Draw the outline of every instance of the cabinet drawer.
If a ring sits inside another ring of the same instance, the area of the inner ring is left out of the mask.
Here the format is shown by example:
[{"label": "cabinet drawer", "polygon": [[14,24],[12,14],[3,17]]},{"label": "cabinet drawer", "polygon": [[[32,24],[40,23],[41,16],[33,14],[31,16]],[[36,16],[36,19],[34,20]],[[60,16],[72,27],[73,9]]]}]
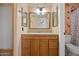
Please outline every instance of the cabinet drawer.
[{"label": "cabinet drawer", "polygon": [[58,39],[58,35],[52,35],[54,36],[50,35],[22,35],[22,39]]}]

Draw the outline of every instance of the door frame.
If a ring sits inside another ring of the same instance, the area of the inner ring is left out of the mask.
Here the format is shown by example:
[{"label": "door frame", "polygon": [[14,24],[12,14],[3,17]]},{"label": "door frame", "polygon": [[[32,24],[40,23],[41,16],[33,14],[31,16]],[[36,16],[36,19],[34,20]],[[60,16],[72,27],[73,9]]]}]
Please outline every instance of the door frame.
[{"label": "door frame", "polygon": [[13,18],[12,16],[13,26],[13,31],[12,29],[13,35],[13,56],[16,56],[16,51],[17,53],[16,46],[17,42],[16,44],[17,34],[17,19],[16,21],[17,17],[17,4],[16,3],[12,3],[12,8],[13,8],[12,12]]},{"label": "door frame", "polygon": [[9,3],[10,8],[12,8],[12,46],[13,52],[13,56],[16,55],[16,19],[17,13],[16,15],[17,11],[16,3]]},{"label": "door frame", "polygon": [[59,28],[59,56],[65,56],[65,39],[64,35],[65,29],[65,3],[59,3],[58,16],[59,21],[58,19],[59,24],[58,22]]}]

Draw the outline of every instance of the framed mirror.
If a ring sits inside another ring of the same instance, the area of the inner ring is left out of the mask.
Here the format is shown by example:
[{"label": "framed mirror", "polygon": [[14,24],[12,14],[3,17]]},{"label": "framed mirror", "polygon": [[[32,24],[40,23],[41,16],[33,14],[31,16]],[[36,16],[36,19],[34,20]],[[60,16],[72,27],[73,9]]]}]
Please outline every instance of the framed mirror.
[{"label": "framed mirror", "polygon": [[36,15],[38,14],[31,12],[33,13],[29,13],[29,29],[49,29],[50,27],[50,13],[46,13],[45,15]]}]

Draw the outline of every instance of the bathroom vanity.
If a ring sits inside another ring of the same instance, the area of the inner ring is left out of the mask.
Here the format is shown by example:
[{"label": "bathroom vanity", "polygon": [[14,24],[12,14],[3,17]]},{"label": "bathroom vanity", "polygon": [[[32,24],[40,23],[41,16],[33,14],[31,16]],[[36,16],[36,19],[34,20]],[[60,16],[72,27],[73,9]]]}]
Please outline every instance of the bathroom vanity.
[{"label": "bathroom vanity", "polygon": [[58,44],[59,46],[58,41],[58,35],[42,34],[38,34],[40,35],[34,34],[22,34],[21,37],[21,47],[22,53],[21,51],[22,56],[57,56],[58,54]]},{"label": "bathroom vanity", "polygon": [[[20,11],[21,16],[22,14],[21,19],[21,23],[22,27],[18,27],[18,30],[20,31],[19,29],[22,29],[21,36],[21,55],[24,56],[57,56],[59,54],[58,51],[59,50],[58,47],[59,47],[58,34],[59,30],[58,29],[58,4],[55,4],[54,9],[56,10],[52,10],[53,5],[52,7],[51,4],[33,4],[33,7],[32,4],[29,4],[29,7],[26,3],[27,7],[28,13],[25,11],[24,13],[24,9],[26,8],[21,8]],[[37,10],[41,11],[40,12],[36,11],[38,12],[33,12]],[[48,12],[42,12],[46,10]],[[36,7],[40,5],[41,5],[40,7]],[[19,24],[18,26],[20,26]],[[40,13],[41,12],[43,13]]]}]

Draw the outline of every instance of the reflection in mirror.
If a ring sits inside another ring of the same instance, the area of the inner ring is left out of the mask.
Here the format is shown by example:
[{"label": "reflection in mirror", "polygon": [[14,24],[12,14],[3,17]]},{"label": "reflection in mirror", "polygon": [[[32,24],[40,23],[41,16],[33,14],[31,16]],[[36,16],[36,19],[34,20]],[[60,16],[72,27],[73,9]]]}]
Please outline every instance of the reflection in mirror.
[{"label": "reflection in mirror", "polygon": [[23,8],[22,7],[20,11],[19,9],[19,13],[21,14],[21,26],[26,27],[27,25],[26,21],[27,17],[27,13],[25,12]]},{"label": "reflection in mirror", "polygon": [[52,23],[53,27],[57,27],[58,25],[58,5],[56,8],[56,11],[52,13],[52,18],[53,22]]}]

